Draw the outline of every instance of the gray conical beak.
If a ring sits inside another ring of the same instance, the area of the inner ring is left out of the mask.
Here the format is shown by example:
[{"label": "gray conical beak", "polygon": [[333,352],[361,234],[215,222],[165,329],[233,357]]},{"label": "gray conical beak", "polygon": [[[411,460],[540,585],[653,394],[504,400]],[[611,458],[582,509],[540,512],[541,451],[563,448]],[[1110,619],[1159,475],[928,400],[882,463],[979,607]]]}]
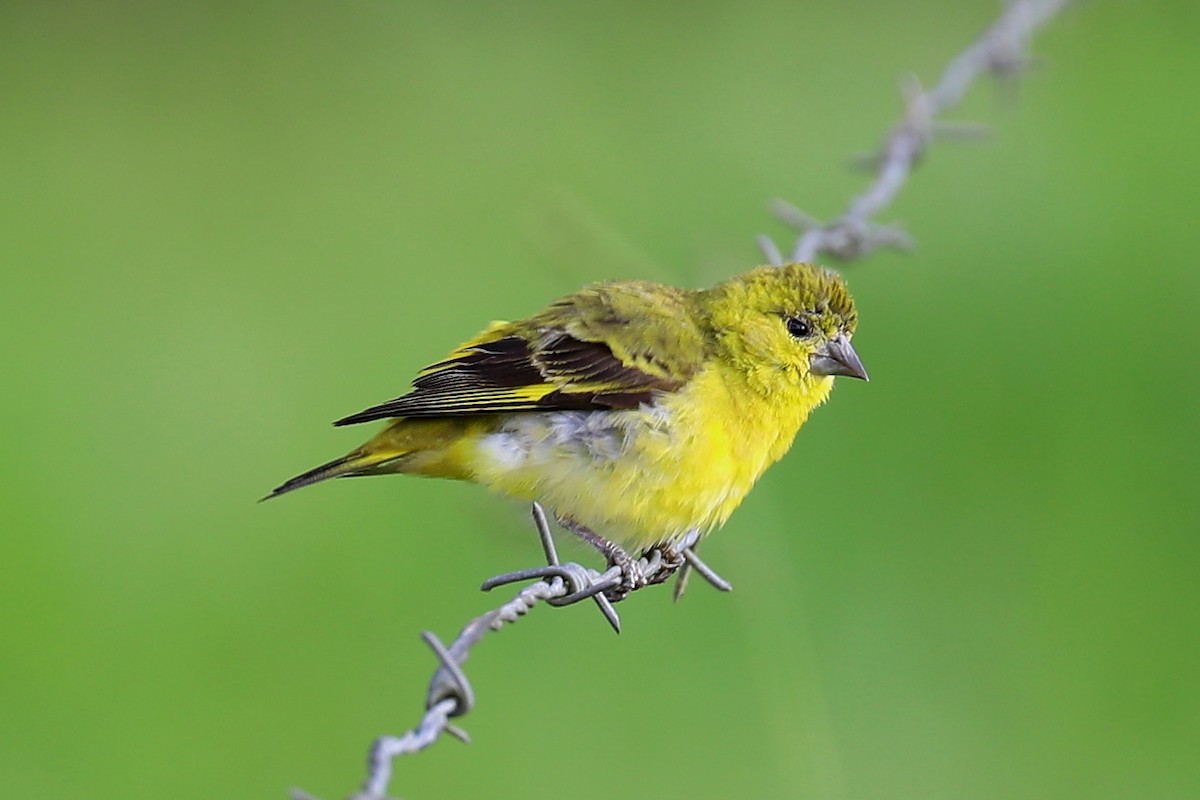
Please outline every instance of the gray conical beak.
[{"label": "gray conical beak", "polygon": [[836,338],[823,344],[810,358],[810,368],[813,374],[827,376],[847,376],[868,381],[869,379],[864,367],[846,334],[839,334]]}]

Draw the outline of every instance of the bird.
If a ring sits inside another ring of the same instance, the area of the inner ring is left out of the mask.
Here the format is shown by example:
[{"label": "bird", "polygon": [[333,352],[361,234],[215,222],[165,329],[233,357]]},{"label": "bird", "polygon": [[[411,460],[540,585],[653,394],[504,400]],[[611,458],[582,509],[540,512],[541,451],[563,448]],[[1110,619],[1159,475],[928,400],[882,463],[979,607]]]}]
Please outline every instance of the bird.
[{"label": "bird", "polygon": [[698,532],[702,536],[722,526],[767,468],[785,455],[811,412],[828,399],[836,376],[869,380],[851,341],[859,320],[844,278],[831,270],[805,263],[758,267],[700,291],[640,280],[619,280],[587,286],[521,321],[495,321],[440,360],[417,373],[407,393],[335,421],[335,427],[386,420],[383,430],[349,453],[288,480],[269,493],[264,501],[331,478],[398,473],[469,481],[550,508],[561,525],[591,544],[627,575],[633,551],[673,545]]}]

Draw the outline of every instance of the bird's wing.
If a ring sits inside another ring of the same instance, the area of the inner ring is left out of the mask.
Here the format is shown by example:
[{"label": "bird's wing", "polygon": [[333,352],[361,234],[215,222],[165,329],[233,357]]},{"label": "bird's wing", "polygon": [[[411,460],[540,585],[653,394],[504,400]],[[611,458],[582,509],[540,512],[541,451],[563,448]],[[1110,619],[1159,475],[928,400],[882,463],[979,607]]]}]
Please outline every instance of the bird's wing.
[{"label": "bird's wing", "polygon": [[429,417],[523,411],[628,409],[652,400],[656,392],[671,392],[683,386],[702,365],[705,355],[705,339],[686,303],[687,292],[647,283],[625,282],[595,286],[565,298],[531,319],[516,323],[496,323],[442,360],[419,373],[410,393],[336,421],[338,426],[396,417]]}]

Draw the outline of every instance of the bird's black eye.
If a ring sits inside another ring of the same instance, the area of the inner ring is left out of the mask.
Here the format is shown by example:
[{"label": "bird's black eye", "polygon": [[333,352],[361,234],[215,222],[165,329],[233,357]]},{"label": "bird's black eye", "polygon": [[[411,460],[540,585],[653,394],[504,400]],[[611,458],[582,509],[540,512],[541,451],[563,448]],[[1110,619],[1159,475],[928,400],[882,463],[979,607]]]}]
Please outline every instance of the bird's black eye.
[{"label": "bird's black eye", "polygon": [[786,320],[787,331],[794,337],[799,339],[806,338],[812,335],[813,330],[812,326],[808,320],[801,318],[793,317]]}]

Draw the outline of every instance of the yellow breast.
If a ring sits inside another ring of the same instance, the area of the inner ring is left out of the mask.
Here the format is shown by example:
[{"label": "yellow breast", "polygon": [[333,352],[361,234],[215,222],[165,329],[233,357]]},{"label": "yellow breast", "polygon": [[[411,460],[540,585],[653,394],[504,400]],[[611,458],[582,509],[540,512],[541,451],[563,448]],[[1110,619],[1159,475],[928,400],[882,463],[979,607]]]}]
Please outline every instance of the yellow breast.
[{"label": "yellow breast", "polygon": [[769,394],[749,387],[741,374],[715,365],[695,377],[682,391],[661,397],[655,405],[627,411],[519,413],[503,419],[496,430],[478,438],[471,446],[471,479],[518,498],[536,500],[624,546],[634,548],[679,538],[694,528],[706,532],[724,523],[768,466],[784,455],[810,411],[826,399],[833,384],[830,378],[777,381]]}]

